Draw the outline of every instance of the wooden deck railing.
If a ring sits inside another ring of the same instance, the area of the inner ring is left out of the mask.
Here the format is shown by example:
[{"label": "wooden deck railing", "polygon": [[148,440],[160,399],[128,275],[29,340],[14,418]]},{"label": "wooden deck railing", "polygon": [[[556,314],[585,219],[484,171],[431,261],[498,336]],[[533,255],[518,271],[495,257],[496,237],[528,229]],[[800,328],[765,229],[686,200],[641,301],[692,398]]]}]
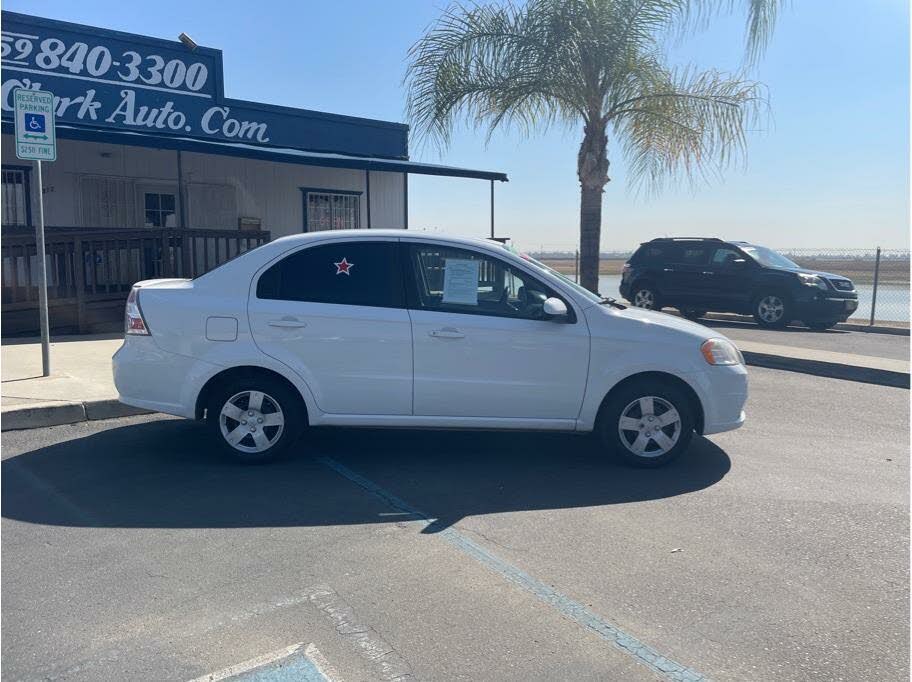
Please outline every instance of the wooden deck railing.
[{"label": "wooden deck railing", "polygon": [[[123,300],[135,282],[145,279],[167,277],[196,277],[237,255],[271,240],[269,231],[158,228],[126,229],[49,227],[46,231],[46,258],[49,306],[75,306],[78,326],[82,331],[85,306],[94,302]],[[39,269],[34,228],[4,228],[0,245],[0,262],[2,266],[2,312],[37,310]]]}]

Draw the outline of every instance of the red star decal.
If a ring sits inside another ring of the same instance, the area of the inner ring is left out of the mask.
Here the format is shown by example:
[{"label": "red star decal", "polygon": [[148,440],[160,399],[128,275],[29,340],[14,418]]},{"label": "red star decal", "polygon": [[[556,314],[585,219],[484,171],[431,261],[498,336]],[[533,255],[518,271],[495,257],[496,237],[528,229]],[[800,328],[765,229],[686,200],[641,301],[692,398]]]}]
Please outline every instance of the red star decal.
[{"label": "red star decal", "polygon": [[348,262],[344,256],[343,259],[339,262],[334,263],[337,269],[335,275],[342,274],[350,275],[350,269],[355,265]]}]

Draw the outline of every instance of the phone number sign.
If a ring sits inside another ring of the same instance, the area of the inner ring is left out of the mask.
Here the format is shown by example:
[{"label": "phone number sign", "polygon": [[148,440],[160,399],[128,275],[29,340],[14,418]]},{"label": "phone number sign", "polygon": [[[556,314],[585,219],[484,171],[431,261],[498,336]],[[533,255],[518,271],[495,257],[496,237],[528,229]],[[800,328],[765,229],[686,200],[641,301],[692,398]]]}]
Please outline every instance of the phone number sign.
[{"label": "phone number sign", "polygon": [[53,161],[57,158],[56,145],[54,95],[48,91],[30,90],[19,88],[14,91],[15,105],[15,125],[16,153],[18,158],[26,160]]}]

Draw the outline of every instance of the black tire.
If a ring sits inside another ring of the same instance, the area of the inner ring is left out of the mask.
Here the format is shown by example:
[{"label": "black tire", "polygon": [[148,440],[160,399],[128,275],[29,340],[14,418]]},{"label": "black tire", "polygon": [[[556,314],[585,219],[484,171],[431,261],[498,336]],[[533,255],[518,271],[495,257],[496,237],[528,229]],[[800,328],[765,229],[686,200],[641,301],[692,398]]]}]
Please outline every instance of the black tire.
[{"label": "black tire", "polygon": [[652,284],[648,282],[638,282],[632,289],[630,302],[633,306],[645,309],[660,311],[662,307],[662,302],[658,292]]},{"label": "black tire", "polygon": [[707,310],[702,309],[688,308],[682,308],[678,310],[684,318],[695,321],[703,317],[707,314]]},{"label": "black tire", "polygon": [[817,331],[823,331],[831,328],[838,324],[839,320],[832,320],[830,321],[822,321],[810,322],[806,323],[808,327],[812,330]]},{"label": "black tire", "polygon": [[786,327],[791,320],[791,302],[785,294],[773,291],[765,291],[756,296],[753,301],[752,310],[755,321],[761,326],[774,329]]},{"label": "black tire", "polygon": [[[243,464],[260,464],[273,460],[284,452],[299,436],[306,422],[306,411],[300,396],[285,383],[270,375],[253,372],[246,375],[234,377],[218,385],[210,394],[207,409],[207,426],[222,452]],[[232,435],[236,429],[242,429],[247,432],[234,446],[230,443],[222,428],[222,412],[229,402],[240,411],[237,419],[225,415],[225,430]],[[250,392],[263,394],[259,409],[251,406],[250,401],[256,397]],[[263,447],[262,438],[268,442],[268,446],[260,450],[255,449]],[[280,427],[270,423],[278,420],[282,422]]]},{"label": "black tire", "polygon": [[[617,455],[627,464],[642,468],[655,468],[663,466],[674,460],[688,448],[693,435],[695,422],[692,398],[682,389],[672,383],[656,379],[645,379],[629,383],[614,392],[601,408],[596,429],[602,445]],[[677,413],[679,420],[676,432],[674,424],[666,426],[650,424],[649,416],[660,419],[667,413],[666,405],[672,407]],[[664,453],[658,454],[662,447],[649,433],[656,433],[656,426],[674,444]],[[653,414],[642,412],[640,398],[652,398]],[[621,417],[635,420],[637,429],[625,429],[622,436]],[[641,438],[645,438],[646,444],[642,454],[635,452],[636,443],[640,442]]]}]

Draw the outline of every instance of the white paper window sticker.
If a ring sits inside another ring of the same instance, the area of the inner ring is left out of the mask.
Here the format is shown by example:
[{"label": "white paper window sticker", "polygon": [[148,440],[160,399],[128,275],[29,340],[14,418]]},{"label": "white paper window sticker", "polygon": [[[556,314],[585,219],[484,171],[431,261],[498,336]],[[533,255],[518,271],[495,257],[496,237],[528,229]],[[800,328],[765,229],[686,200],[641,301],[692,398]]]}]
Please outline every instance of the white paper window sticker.
[{"label": "white paper window sticker", "polygon": [[445,259],[443,303],[470,305],[478,305],[478,291],[479,261],[468,259]]}]

